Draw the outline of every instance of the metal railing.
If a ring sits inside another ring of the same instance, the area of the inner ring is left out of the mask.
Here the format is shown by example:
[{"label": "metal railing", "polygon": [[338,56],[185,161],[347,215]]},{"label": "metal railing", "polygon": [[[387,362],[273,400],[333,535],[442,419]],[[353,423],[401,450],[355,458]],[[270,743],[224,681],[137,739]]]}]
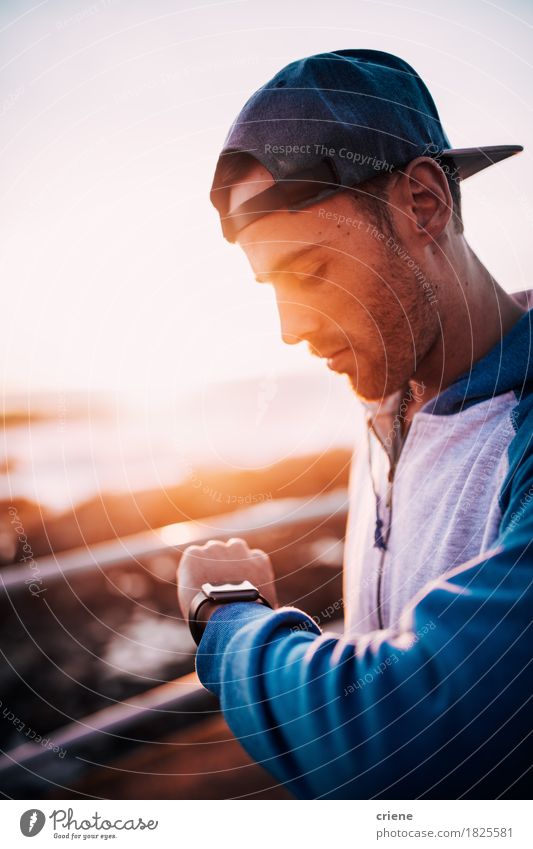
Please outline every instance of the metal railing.
[{"label": "metal railing", "polygon": [[[34,742],[25,742],[0,756],[0,783],[4,792],[16,798],[37,797],[55,790],[58,795],[90,771],[107,765],[135,748],[155,744],[165,736],[217,713],[216,699],[200,685],[195,675],[191,673],[74,721],[47,735],[47,747]],[[261,547],[261,537],[281,530],[305,538],[307,527],[320,532],[334,521],[338,526],[344,524],[347,516],[347,494],[345,490],[337,490],[327,494],[311,498],[278,500],[198,521],[177,523],[156,530],[39,559],[35,563],[42,581],[49,587],[63,578],[68,580],[101,571],[105,573],[134,561],[141,561],[171,552],[178,555],[190,544],[202,544],[211,538],[227,539],[233,536],[244,536],[253,547]],[[0,588],[8,601],[27,589],[28,568],[22,564],[0,571]],[[66,753],[58,758],[57,749]]]},{"label": "metal railing", "polygon": [[[308,498],[281,499],[263,503],[230,513],[207,517],[200,521],[179,522],[157,529],[90,546],[63,552],[34,560],[42,583],[50,583],[63,576],[68,577],[97,569],[106,571],[132,560],[140,560],[166,553],[171,548],[181,553],[188,545],[204,543],[213,538],[228,539],[234,536],[257,536],[269,531],[304,523],[315,522],[319,525],[334,516],[345,518],[347,514],[347,494],[345,489],[338,489],[327,494]],[[27,588],[27,579],[31,574],[31,568],[24,564],[0,569],[0,583],[8,592],[15,592]]]}]

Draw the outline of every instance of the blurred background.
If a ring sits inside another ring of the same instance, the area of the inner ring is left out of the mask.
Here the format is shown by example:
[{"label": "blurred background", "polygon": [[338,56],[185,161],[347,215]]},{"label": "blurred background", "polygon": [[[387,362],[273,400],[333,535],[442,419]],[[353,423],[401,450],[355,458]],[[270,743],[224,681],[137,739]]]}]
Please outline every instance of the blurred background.
[{"label": "blurred background", "polygon": [[[239,249],[224,243],[208,194],[218,153],[230,124],[249,95],[286,63],[309,53],[361,46],[393,52],[408,60],[428,83],[453,146],[523,143],[526,153],[471,179],[462,187],[465,228],[472,246],[507,292],[528,288],[533,256],[531,56],[532,6],[525,0],[459,2],[348,0],[315,3],[248,0],[188,4],[181,0],[49,0],[35,2],[3,0],[0,9],[1,192],[3,324],[0,340],[3,436],[0,457],[0,575],[2,579],[0,744],[7,755],[1,789],[7,795],[32,794],[219,796],[281,793],[243,759],[211,703],[203,703],[193,680],[193,646],[175,608],[174,572],[186,542],[241,532],[272,554],[283,600],[300,605],[333,627],[340,615],[342,547],[350,456],[361,436],[359,411],[346,379],[328,371],[303,348],[282,345],[272,291],[256,285]],[[162,752],[150,743],[154,709],[159,712],[155,741],[169,746],[165,778],[148,785],[138,760]],[[212,766],[195,773],[193,734],[217,743]],[[79,735],[80,724],[89,729],[89,740],[63,745],[66,756],[43,744],[53,734]],[[133,757],[130,783],[116,781],[105,765]],[[219,758],[232,764],[233,785],[219,786]],[[101,710],[116,710],[112,745]],[[175,689],[201,701],[185,709]],[[153,701],[131,709],[131,700],[149,693]]]}]

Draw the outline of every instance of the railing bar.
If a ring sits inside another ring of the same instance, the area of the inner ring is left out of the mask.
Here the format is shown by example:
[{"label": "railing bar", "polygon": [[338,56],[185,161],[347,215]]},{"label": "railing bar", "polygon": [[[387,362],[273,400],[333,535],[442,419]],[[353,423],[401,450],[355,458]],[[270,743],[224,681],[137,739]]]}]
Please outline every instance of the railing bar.
[{"label": "railing bar", "polygon": [[[104,571],[136,558],[140,559],[154,557],[173,549],[179,552],[191,544],[201,544],[213,537],[221,538],[268,529],[278,529],[314,520],[320,521],[339,513],[347,513],[347,492],[343,488],[324,495],[309,504],[308,499],[282,499],[225,514],[221,514],[198,521],[175,523],[150,532],[125,536],[120,539],[59,553],[55,555],[35,559],[30,570],[26,563],[0,570],[0,580],[6,589],[15,590],[26,588],[27,578],[38,573],[40,581],[48,583],[58,579],[63,575],[69,576],[99,569]],[[258,524],[257,516],[262,516],[263,522]],[[295,519],[295,510],[300,514]]]}]

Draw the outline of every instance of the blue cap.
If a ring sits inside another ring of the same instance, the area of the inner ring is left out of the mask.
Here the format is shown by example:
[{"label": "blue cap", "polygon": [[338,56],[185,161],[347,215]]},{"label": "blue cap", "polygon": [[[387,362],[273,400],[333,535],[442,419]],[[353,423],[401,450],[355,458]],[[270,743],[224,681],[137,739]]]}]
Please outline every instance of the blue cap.
[{"label": "blue cap", "polygon": [[[274,211],[302,209],[340,190],[354,187],[384,173],[391,172],[424,155],[436,158],[443,168],[460,180],[523,149],[520,145],[454,149],[444,131],[434,102],[426,86],[414,69],[402,59],[381,51],[348,49],[311,56],[287,65],[248,100],[230,129],[218,161],[210,197],[220,214],[225,237],[232,242],[245,226]],[[230,216],[228,208],[229,190],[235,183],[224,178],[226,160],[244,153],[261,163],[273,177],[275,184],[242,204]]]}]

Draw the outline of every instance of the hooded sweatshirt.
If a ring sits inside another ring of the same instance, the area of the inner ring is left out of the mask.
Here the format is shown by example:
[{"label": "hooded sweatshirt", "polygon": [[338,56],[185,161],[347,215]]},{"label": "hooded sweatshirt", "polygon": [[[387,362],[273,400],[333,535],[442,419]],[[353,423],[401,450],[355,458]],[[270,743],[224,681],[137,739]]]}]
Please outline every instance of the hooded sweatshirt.
[{"label": "hooded sweatshirt", "polygon": [[305,613],[289,606],[272,611],[253,603],[232,603],[217,610],[208,622],[197,653],[197,672],[203,684],[219,696],[226,721],[249,754],[300,798],[527,798],[526,775],[531,766],[532,631],[533,563],[533,311],[529,310],[484,358],[416,413],[402,445],[397,426],[401,397],[392,397],[378,410],[368,410],[368,445],[357,453],[352,468],[344,576],[345,636],[321,631]]}]

